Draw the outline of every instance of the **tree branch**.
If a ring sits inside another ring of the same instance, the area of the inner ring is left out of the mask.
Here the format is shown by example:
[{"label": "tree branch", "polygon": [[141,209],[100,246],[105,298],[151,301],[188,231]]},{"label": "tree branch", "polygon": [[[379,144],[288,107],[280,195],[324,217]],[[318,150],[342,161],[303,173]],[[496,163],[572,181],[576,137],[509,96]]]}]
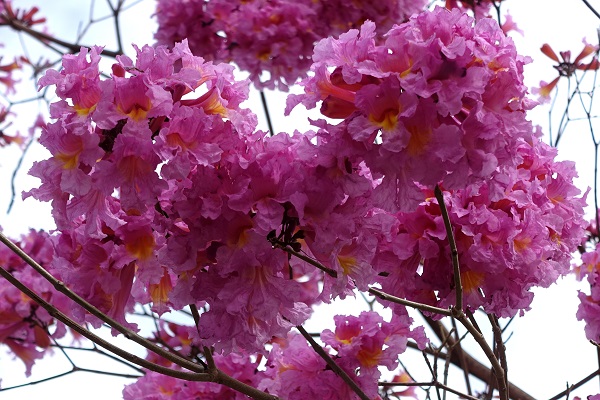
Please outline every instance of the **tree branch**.
[{"label": "tree branch", "polygon": [[423,311],[429,312],[446,316],[451,316],[452,314],[450,310],[445,309],[428,305],[427,304],[419,303],[397,297],[386,293],[376,288],[369,288],[369,292],[382,300],[384,300],[403,305]]}]

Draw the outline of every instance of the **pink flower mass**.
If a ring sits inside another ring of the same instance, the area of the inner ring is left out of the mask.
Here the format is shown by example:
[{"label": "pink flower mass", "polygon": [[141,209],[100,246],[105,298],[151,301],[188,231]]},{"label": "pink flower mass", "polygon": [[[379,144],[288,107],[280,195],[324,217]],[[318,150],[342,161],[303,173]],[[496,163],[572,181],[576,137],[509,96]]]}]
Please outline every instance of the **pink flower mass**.
[{"label": "pink flower mass", "polygon": [[[159,339],[186,355],[196,355],[205,345],[214,349],[215,364],[234,378],[284,399],[358,399],[294,328],[309,320],[314,306],[375,288],[397,297],[445,309],[456,305],[456,284],[448,235],[434,188],[441,188],[455,239],[465,311],[483,310],[503,318],[528,311],[535,287],[547,287],[569,271],[571,255],[583,238],[585,196],[574,186],[575,164],[555,161],[556,150],[544,144],[526,114],[536,104],[528,98],[522,74],[528,59],[518,55],[512,41],[491,18],[475,20],[456,9],[439,8],[413,15],[425,2],[252,1],[246,2],[158,0],[156,46],[135,47],[136,59],[120,55],[109,74],[100,73],[101,46],[65,55],[61,71],[49,70],[39,81],[40,88],[54,88],[58,100],[49,107],[53,121],[45,126],[40,140],[52,156],[35,164],[30,171],[42,184],[23,195],[50,202],[57,229],[38,251],[48,269],[60,280],[107,315],[135,330],[126,318],[137,302],[160,314],[193,304],[201,311],[197,328],[166,324]],[[381,306],[393,309],[389,321],[373,311],[354,316],[335,316],[335,327],[320,334],[325,350],[372,399],[378,399],[378,381],[383,371],[398,374],[398,355],[405,351],[410,338],[422,349],[427,342],[423,328],[413,326],[404,306],[381,300]],[[299,105],[319,109],[325,119],[313,121],[314,130],[269,135],[257,129],[257,116],[241,106],[248,97],[250,82],[260,87],[286,87],[301,77],[304,93],[288,96],[287,113]],[[213,382],[185,382],[151,372],[123,390],[124,399],[242,399],[243,395]],[[29,370],[42,344],[24,326],[31,304],[2,286],[0,342],[18,347]],[[591,296],[584,295],[578,316],[588,321],[587,336],[598,341],[600,304],[597,268],[588,275],[593,287]],[[59,303],[77,322],[99,327],[103,322],[73,305]],[[251,74],[249,80],[235,80],[232,66],[220,62],[232,61]],[[45,329],[50,323],[43,313],[32,319]],[[51,334],[57,337],[65,333],[59,325]]]},{"label": "pink flower mass", "polygon": [[259,88],[279,88],[285,90],[299,78],[304,77],[312,63],[311,57],[314,45],[319,39],[332,35],[337,35],[361,24],[364,20],[372,20],[378,25],[380,34],[386,32],[393,24],[405,20],[413,14],[422,10],[426,2],[422,0],[387,0],[375,2],[351,2],[335,0],[318,1],[308,0],[293,1],[287,0],[262,0],[248,1],[212,0],[208,2],[201,0],[159,0],[157,6],[156,16],[159,27],[155,37],[159,44],[171,46],[187,37],[192,54],[220,62],[234,61],[241,69],[250,72],[250,79]]}]

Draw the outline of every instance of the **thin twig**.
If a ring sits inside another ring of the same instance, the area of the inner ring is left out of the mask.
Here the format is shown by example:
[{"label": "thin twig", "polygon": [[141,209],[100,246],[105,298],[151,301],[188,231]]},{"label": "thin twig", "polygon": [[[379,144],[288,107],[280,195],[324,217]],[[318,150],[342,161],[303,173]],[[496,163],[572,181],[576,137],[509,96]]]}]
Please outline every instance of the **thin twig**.
[{"label": "thin twig", "polygon": [[436,381],[432,381],[430,382],[407,382],[403,383],[397,382],[378,382],[378,386],[385,387],[412,387],[416,386],[431,387],[435,387],[452,393],[458,395],[461,399],[478,400],[478,398],[461,392],[446,385]]},{"label": "thin twig", "polygon": [[75,370],[69,370],[69,371],[38,380],[25,383],[12,386],[8,387],[2,387],[0,388],[0,392],[2,392],[20,388],[28,386],[42,383],[46,382],[66,376],[76,372]]},{"label": "thin twig", "polygon": [[397,297],[386,293],[376,288],[369,288],[369,293],[373,294],[382,300],[384,300],[403,305],[419,310],[442,315],[446,316],[450,316],[453,314],[450,310],[432,306],[426,304],[420,303],[415,302]]},{"label": "thin twig", "polygon": [[599,369],[587,376],[578,382],[570,386],[562,392],[556,395],[549,399],[550,400],[557,400],[569,394],[569,393],[583,385],[597,376],[600,376],[600,369]]},{"label": "thin twig", "polygon": [[452,264],[454,269],[454,279],[456,298],[456,308],[463,311],[463,295],[458,256],[458,252],[448,212],[444,201],[443,194],[438,185],[435,185],[434,193],[439,205],[444,223],[449,244],[450,247]]},{"label": "thin twig", "polygon": [[453,308],[453,316],[467,329],[474,339],[479,345],[492,365],[492,369],[497,380],[499,395],[501,400],[508,400],[508,392],[507,383],[505,379],[505,372],[499,361],[495,356],[493,351],[486,341],[484,336],[475,328],[461,310],[457,308]]},{"label": "thin twig", "polygon": [[[507,362],[505,345],[502,336],[502,331],[499,324],[498,319],[495,314],[488,314],[488,318],[492,327],[495,345],[500,363],[504,370],[504,381],[508,383],[508,369]],[[507,387],[507,392],[509,389]]]},{"label": "thin twig", "polygon": [[461,365],[461,369],[463,372],[464,379],[468,394],[471,395],[473,394],[471,389],[470,376],[469,370],[464,357],[464,352],[462,349],[461,340],[458,335],[458,329],[456,325],[456,320],[452,318],[451,321],[452,321],[453,329],[455,335],[454,339],[456,342],[455,346],[452,348],[456,347],[458,351],[457,352]]},{"label": "thin twig", "polygon": [[188,372],[175,370],[146,360],[130,353],[112,344],[84,328],[51,305],[9,273],[4,268],[0,267],[0,275],[6,279],[12,284],[46,310],[50,315],[66,325],[73,330],[111,352],[133,363],[158,373],[176,378],[190,381],[213,382],[227,386],[256,400],[280,400],[277,396],[270,395],[258,389],[244,383],[228,375],[217,369],[213,372],[209,373],[203,372]]},{"label": "thin twig", "polygon": [[[16,31],[21,31],[26,33],[40,42],[45,45],[48,45],[48,42],[54,43],[65,48],[70,52],[75,53],[79,52],[81,47],[90,47],[88,46],[79,45],[72,43],[70,43],[52,36],[43,32],[37,31],[29,27],[14,19],[10,19],[4,18],[7,24]],[[117,51],[103,50],[102,54],[109,57],[115,58],[122,53]]]},{"label": "thin twig", "polygon": [[183,379],[198,381],[208,381],[208,374],[177,371],[171,369],[151,362],[130,353],[110,343],[89,331],[58,310],[22,283],[8,272],[4,268],[0,267],[0,275],[42,307],[52,316],[73,330],[97,344],[115,354],[131,362],[155,372]]},{"label": "thin twig", "polygon": [[600,18],[600,13],[596,10],[593,7],[587,0],[582,0],[585,5],[589,8],[596,17]]},{"label": "thin twig", "polygon": [[508,400],[508,395],[507,382],[505,379],[505,372],[499,361],[481,333],[469,320],[466,316],[463,310],[462,286],[460,276],[458,253],[450,221],[448,212],[445,205],[442,192],[438,185],[436,185],[434,192],[439,205],[444,222],[451,252],[451,256],[454,272],[454,279],[456,295],[456,306],[452,308],[452,316],[458,320],[471,334],[488,358],[491,364],[498,383],[498,389],[501,400]]},{"label": "thin twig", "polygon": [[266,118],[269,131],[269,135],[272,136],[275,134],[273,127],[271,118],[268,106],[266,101],[266,97],[263,90],[261,90],[260,93],[261,102],[265,113]]},{"label": "thin twig", "polygon": [[334,270],[323,265],[317,261],[284,245],[277,243],[273,243],[273,247],[281,249],[289,254],[293,255],[298,258],[312,265],[326,273],[332,277],[337,279],[337,271]]},{"label": "thin twig", "polygon": [[[489,380],[490,373],[493,373],[488,366],[481,363],[466,352],[464,352],[464,359],[469,369],[471,375],[484,382],[490,383]],[[512,383],[509,383],[511,399],[518,400],[535,400],[533,396],[530,395],[520,388]],[[417,344],[411,341],[407,341],[407,346],[412,349],[421,351],[424,356],[429,355],[442,357],[446,357],[446,353],[437,351],[427,348],[423,350],[419,349]],[[457,355],[458,351],[464,351],[456,348],[456,351],[451,356],[451,362],[458,367],[461,368],[461,362]],[[495,386],[495,382],[491,382],[491,386]],[[433,331],[437,334],[436,329]]]},{"label": "thin twig", "polygon": [[11,212],[15,199],[16,195],[16,191],[15,186],[16,176],[29,149],[31,145],[35,140],[35,135],[33,135],[27,143],[22,152],[16,166],[12,173],[11,178],[11,199],[7,211],[7,215]]}]

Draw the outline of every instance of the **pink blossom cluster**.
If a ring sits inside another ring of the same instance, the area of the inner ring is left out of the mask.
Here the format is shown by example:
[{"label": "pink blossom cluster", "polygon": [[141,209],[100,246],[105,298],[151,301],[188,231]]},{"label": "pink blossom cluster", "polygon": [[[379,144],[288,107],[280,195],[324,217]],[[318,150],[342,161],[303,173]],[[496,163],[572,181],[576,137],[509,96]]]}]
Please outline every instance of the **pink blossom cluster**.
[{"label": "pink blossom cluster", "polygon": [[333,0],[321,1],[303,0],[297,1],[281,0],[230,1],[218,0],[159,0],[156,15],[159,27],[155,35],[158,44],[171,46],[187,37],[193,54],[219,62],[235,62],[241,69],[249,72],[251,79],[258,88],[279,88],[285,90],[299,78],[304,77],[312,62],[311,57],[315,41],[328,36],[340,34],[353,27],[358,27],[364,20],[372,20],[378,25],[380,34],[386,31],[395,23],[399,23],[424,8],[426,1],[388,0],[371,3]]},{"label": "pink blossom cluster", "polygon": [[[98,68],[100,47],[64,57],[62,71],[50,71],[39,81],[42,86],[55,85],[59,101],[50,106],[54,122],[46,127],[40,140],[53,156],[33,166],[31,171],[43,184],[28,194],[51,203],[60,235],[53,237],[56,255],[51,263],[59,278],[107,314],[122,322],[134,303],[150,304],[159,313],[195,304],[201,309],[199,336],[203,345],[214,346],[217,352],[260,352],[274,337],[285,338],[292,327],[306,321],[315,303],[346,296],[375,284],[395,295],[444,307],[454,303],[453,271],[440,210],[430,191],[436,183],[444,187],[450,217],[457,230],[466,307],[480,307],[504,317],[529,307],[532,286],[547,286],[568,269],[568,255],[580,241],[582,200],[572,184],[573,164],[553,162],[554,153],[542,145],[524,115],[528,107],[521,75],[523,60],[516,55],[511,41],[488,19],[473,25],[470,18],[439,8],[391,29],[385,47],[374,45],[372,22],[335,40],[327,39],[317,46],[315,76],[305,83],[308,94],[291,100],[312,105],[322,99],[324,114],[345,119],[338,126],[316,121],[317,132],[269,137],[255,131],[256,116],[238,105],[247,97],[248,82],[235,82],[230,66],[213,64],[191,54],[185,41],[172,49],[146,46],[137,50],[137,61],[120,56],[108,79],[102,79]],[[98,325],[99,321],[74,310],[79,319]]]},{"label": "pink blossom cluster", "polygon": [[[242,400],[248,397],[223,385],[211,382],[197,382],[191,381],[183,382],[179,379],[150,371],[146,371],[145,375],[123,389],[123,400],[148,399],[163,400],[181,400],[196,399],[219,400]],[[220,370],[235,379],[251,386],[257,386],[262,376],[258,371],[259,361],[256,357],[252,358],[246,354],[231,353],[225,356],[217,354],[213,356],[215,363]],[[162,325],[158,332],[156,340],[183,355],[193,358],[201,352],[202,346],[196,341],[197,335],[196,328],[171,323],[166,326]],[[174,367],[171,363],[158,356],[148,356],[148,360],[170,367]]]},{"label": "pink blossom cluster", "polygon": [[416,15],[405,24],[395,26],[386,34],[384,43],[377,44],[374,24],[368,21],[358,30],[351,30],[337,38],[324,39],[315,47],[313,76],[303,81],[306,94],[289,96],[287,112],[300,103],[312,109],[321,100],[321,113],[329,118],[343,119],[351,138],[367,148],[365,162],[376,179],[386,176],[376,190],[382,207],[389,210],[412,210],[421,199],[419,184],[432,187],[441,181],[446,189],[455,189],[486,180],[493,200],[499,200],[511,178],[509,174],[520,163],[516,149],[521,140],[532,141],[532,129],[524,114],[533,104],[527,99],[522,77],[523,66],[528,60],[517,55],[514,45],[490,18],[477,22],[457,9],[450,11],[438,7],[433,11]]},{"label": "pink blossom cluster", "polygon": [[408,315],[399,313],[393,315],[391,322],[386,322],[377,312],[362,312],[358,317],[350,316],[339,316],[334,317],[336,327],[335,332],[328,330],[322,331],[321,340],[337,352],[337,363],[347,371],[357,371],[359,385],[370,399],[377,395],[378,388],[377,384],[381,376],[380,366],[384,366],[390,371],[394,371],[398,365],[398,355],[404,353],[407,347],[408,338],[415,340],[422,349],[427,343],[423,327],[410,331],[411,320]]},{"label": "pink blossom cluster", "polygon": [[587,338],[596,342],[600,342],[600,248],[597,247],[595,250],[583,253],[581,257],[581,264],[576,266],[574,269],[578,279],[582,279],[586,278],[590,286],[590,294],[580,291],[578,295],[580,303],[576,316],[578,320],[583,320],[585,323],[585,333]]},{"label": "pink blossom cluster", "polygon": [[405,24],[394,27],[387,35],[385,44],[376,45],[373,24],[366,22],[360,31],[352,30],[336,39],[324,39],[315,48],[313,76],[304,81],[305,94],[289,96],[288,111],[299,103],[313,108],[320,100],[322,115],[343,121],[337,125],[315,122],[332,142],[344,143],[349,159],[373,179],[374,188],[370,200],[374,207],[364,218],[380,228],[372,236],[378,242],[374,257],[370,262],[384,291],[417,301],[446,307],[455,303],[455,288],[447,236],[440,210],[432,190],[435,185],[442,186],[457,240],[465,302],[470,309],[483,308],[500,316],[511,316],[528,308],[533,296],[530,290],[533,286],[548,286],[569,269],[570,253],[575,250],[583,233],[583,199],[573,184],[574,164],[554,162],[555,151],[542,143],[524,114],[531,107],[522,78],[523,59],[517,55],[513,44],[491,19],[476,22],[457,10],[438,9],[418,15]]},{"label": "pink blossom cluster", "polygon": [[[513,316],[520,311],[527,310],[533,298],[532,286],[548,287],[560,276],[568,272],[572,252],[577,249],[584,231],[583,210],[585,202],[573,183],[574,163],[554,161],[556,150],[538,140],[532,143],[523,142],[517,150],[522,163],[517,167],[511,186],[505,188],[505,197],[499,200],[493,200],[488,184],[468,186],[464,189],[444,192],[444,201],[447,207],[457,246],[464,302],[471,310],[482,306],[485,311],[503,317]],[[391,274],[381,282],[384,291],[445,308],[454,304],[456,295],[449,246],[445,228],[437,201],[430,191],[424,190],[425,199],[414,212],[398,212],[398,232],[391,250],[400,261],[400,268],[384,268]],[[380,257],[385,258],[387,253],[382,252]]]},{"label": "pink blossom cluster", "polygon": [[[191,54],[184,42],[170,51],[163,47],[138,49],[137,62],[121,56],[109,79],[101,80],[98,68],[100,48],[65,56],[61,72],[50,71],[40,81],[41,86],[54,85],[61,100],[51,106],[53,121],[44,131],[40,140],[53,156],[34,165],[30,172],[42,180],[41,186],[27,194],[51,203],[59,234],[53,238],[57,254],[52,263],[58,277],[108,315],[122,322],[135,302],[150,303],[159,314],[171,308],[180,309],[192,303],[207,310],[200,316],[200,337],[219,351],[258,351],[274,336],[285,337],[290,329],[308,319],[312,303],[350,294],[355,286],[365,290],[376,274],[370,264],[375,254],[378,226],[361,218],[372,208],[368,200],[374,184],[354,160],[353,149],[338,141],[327,142],[327,134],[279,135],[267,141],[262,132],[254,132],[256,116],[238,106],[248,92],[247,82],[234,82],[230,66],[207,63]],[[298,248],[335,271],[325,276],[313,266],[274,247]],[[100,322],[89,316],[77,315],[96,325]]]},{"label": "pink blossom cluster", "polygon": [[[302,336],[296,333],[289,333],[286,337],[274,339],[268,356],[265,360],[260,356],[251,356],[245,353],[223,355],[215,355],[215,365],[224,372],[245,383],[287,400],[313,398],[337,400],[358,399],[357,395],[345,383],[310,346]],[[348,316],[337,316],[335,333],[326,329],[320,336],[325,345],[324,349],[336,362],[361,388],[369,398],[379,399],[378,380],[381,374],[378,366],[383,366],[392,372],[397,368],[399,354],[405,351],[408,338],[415,339],[420,347],[424,347],[427,341],[422,328],[410,329],[412,321],[407,315],[395,316],[388,323],[376,312],[363,312],[358,317]],[[123,390],[124,400],[144,398],[150,395],[157,399],[188,399],[192,398],[223,399],[240,399],[244,396],[218,384],[202,382],[187,382],[183,385],[177,379],[150,372]],[[161,331],[160,340],[185,355],[197,354],[201,348],[195,340],[195,328],[169,324],[168,328]]]},{"label": "pink blossom cluster", "polygon": [[[428,343],[422,327],[410,330],[412,320],[404,313],[392,316],[391,321],[387,322],[376,311],[363,312],[358,316],[335,316],[335,331],[326,330],[321,333],[321,340],[327,345],[323,348],[335,361],[358,385],[369,398],[380,399],[378,392],[378,381],[381,375],[380,367],[385,367],[390,371],[396,370],[399,355],[405,351],[408,337],[415,340],[421,349]],[[340,378],[329,368],[324,360],[310,348],[308,343],[300,335],[290,334],[287,339],[276,341],[267,360],[265,375],[258,387],[283,399],[296,400],[309,398],[344,399],[354,399],[358,398]]]},{"label": "pink blossom cluster", "polygon": [[[66,333],[66,327],[54,319],[49,313],[2,277],[0,281],[0,344],[7,346],[13,355],[22,360],[26,367],[26,375],[29,376],[36,360],[42,358],[51,348],[52,341],[63,337]],[[44,278],[37,274],[18,256],[2,244],[0,248],[0,265],[22,283],[37,293],[47,301],[52,303],[58,310],[67,310],[69,301],[64,295],[57,293],[54,289]],[[43,266],[48,268],[53,257],[54,253],[48,234],[42,231],[31,230],[28,234],[24,235],[16,242],[18,246]]]}]

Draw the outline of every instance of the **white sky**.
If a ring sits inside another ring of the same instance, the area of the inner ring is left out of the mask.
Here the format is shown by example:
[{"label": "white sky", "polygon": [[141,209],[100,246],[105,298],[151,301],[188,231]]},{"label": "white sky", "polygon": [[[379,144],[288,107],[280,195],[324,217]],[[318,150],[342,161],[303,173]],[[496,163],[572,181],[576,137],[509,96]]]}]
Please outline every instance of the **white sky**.
[{"label": "white sky", "polygon": [[[510,329],[514,333],[507,345],[509,361],[509,379],[537,398],[548,398],[565,389],[567,383],[574,383],[594,370],[598,365],[594,348],[585,340],[582,323],[575,320],[575,312],[578,304],[575,291],[578,286],[570,276],[551,289],[537,291],[531,312],[513,322]],[[599,21],[587,9],[582,1],[542,0],[506,0],[503,10],[509,9],[515,21],[525,32],[525,37],[513,34],[521,53],[534,57],[534,64],[526,69],[526,83],[536,85],[543,79],[550,82],[556,75],[549,60],[538,50],[547,41],[556,51],[572,49],[573,57],[579,53],[583,36],[594,44]],[[63,400],[88,399],[120,399],[122,386],[128,380],[78,373],[51,382],[2,393],[1,400],[17,400],[60,396]],[[8,178],[5,171],[12,171],[16,162],[14,151],[0,150],[0,224],[8,234],[15,235],[26,230],[28,226],[48,229],[52,227],[48,205],[29,200],[17,203],[9,216],[5,215],[8,202]],[[40,13],[48,17],[50,31],[67,40],[74,38],[77,31],[76,19],[85,18],[89,12],[89,1],[58,0],[42,4]],[[573,123],[560,148],[560,158],[577,160],[580,172],[580,187],[592,186],[592,150],[585,125]],[[151,31],[154,25],[149,19],[154,2],[147,0],[121,16],[125,31],[125,44],[134,42],[140,45],[152,42]],[[305,128],[304,116],[297,112],[287,119],[281,118],[285,95],[267,93],[276,131],[293,128],[301,130]],[[12,362],[0,351],[0,376],[4,387],[23,382],[23,369],[20,361]],[[41,146],[33,146],[17,181],[19,192],[37,185],[37,180],[27,177],[25,173],[33,161],[46,156]],[[109,49],[115,48],[111,35],[113,31],[110,21],[93,27],[86,44],[106,44]],[[34,377],[39,379],[70,368],[59,356],[34,366]],[[547,109],[540,109],[531,114],[534,122],[547,127]],[[600,392],[597,378],[578,393],[582,396]],[[254,109],[265,129],[262,109],[255,92],[250,107]],[[8,47],[18,44],[8,37],[3,28],[0,39]],[[423,362],[420,354],[409,350],[406,354],[422,367]],[[37,3],[29,0],[15,0],[16,5],[25,7]],[[323,315],[336,314],[337,306],[322,311]],[[90,368],[100,365],[103,360],[91,360]],[[29,121],[22,121],[23,130],[27,129]],[[423,373],[419,377],[426,381],[430,377]],[[594,4],[600,8],[600,1],[591,0]],[[97,1],[99,8],[105,2]],[[348,306],[351,311],[357,306]]]}]

